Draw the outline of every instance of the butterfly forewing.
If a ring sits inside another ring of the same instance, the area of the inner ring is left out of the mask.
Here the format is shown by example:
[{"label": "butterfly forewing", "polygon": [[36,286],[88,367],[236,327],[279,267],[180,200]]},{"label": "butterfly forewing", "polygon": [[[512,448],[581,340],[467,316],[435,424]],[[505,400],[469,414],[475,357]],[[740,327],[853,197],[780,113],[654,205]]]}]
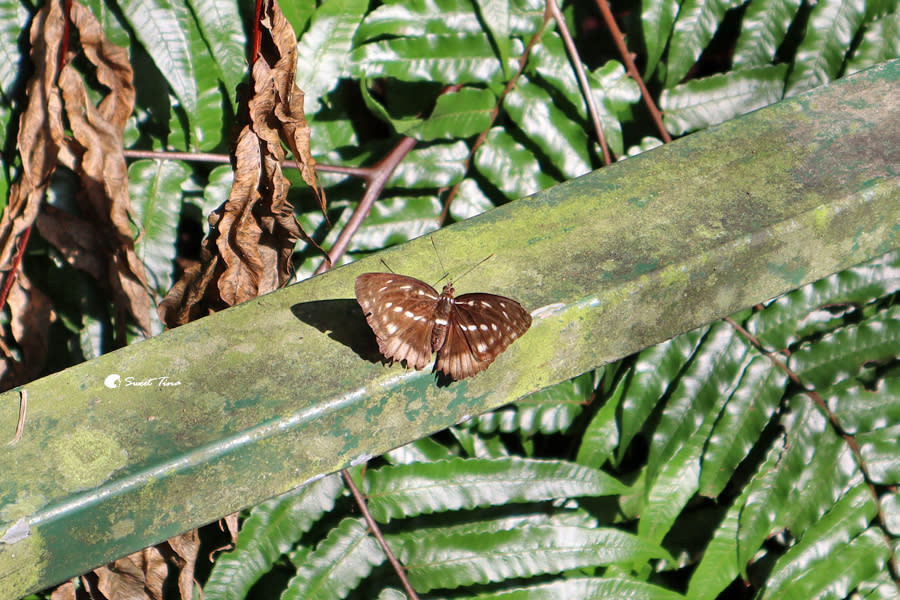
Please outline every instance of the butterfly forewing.
[{"label": "butterfly forewing", "polygon": [[[406,362],[408,366],[421,370],[430,362],[432,351],[438,351],[436,369],[457,380],[473,375],[487,368],[497,356],[530,327],[532,317],[518,302],[501,296],[480,293],[463,295],[454,300],[452,285],[446,286],[442,294],[438,294],[432,287],[414,278],[389,273],[369,273],[358,277],[356,283],[356,296],[377,339],[380,352],[389,359]],[[447,307],[449,302],[449,313],[444,324],[439,306]]]},{"label": "butterfly forewing", "polygon": [[358,276],[355,286],[356,296],[369,324],[376,336],[380,352],[386,357],[399,362],[405,360],[409,366],[422,370],[431,360],[431,332],[434,326],[433,315],[439,295],[432,287],[414,278],[388,273],[369,273]]}]

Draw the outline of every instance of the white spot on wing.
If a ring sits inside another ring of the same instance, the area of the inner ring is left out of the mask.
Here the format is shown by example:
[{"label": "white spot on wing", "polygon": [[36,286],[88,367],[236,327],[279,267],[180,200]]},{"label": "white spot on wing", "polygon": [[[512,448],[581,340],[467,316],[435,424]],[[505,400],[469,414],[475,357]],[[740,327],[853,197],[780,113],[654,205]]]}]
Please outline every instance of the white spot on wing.
[{"label": "white spot on wing", "polygon": [[404,312],[404,315],[408,318],[412,318],[416,315],[410,311],[408,310]]},{"label": "white spot on wing", "polygon": [[403,312],[403,307],[398,305],[399,306],[395,306],[393,310],[398,313]]},{"label": "white spot on wing", "polygon": [[448,324],[448,321],[445,319],[435,319],[435,324],[439,325],[444,326]]},{"label": "white spot on wing", "polygon": [[481,323],[480,328],[482,331],[486,331],[488,330],[488,326],[486,324],[482,324]]}]

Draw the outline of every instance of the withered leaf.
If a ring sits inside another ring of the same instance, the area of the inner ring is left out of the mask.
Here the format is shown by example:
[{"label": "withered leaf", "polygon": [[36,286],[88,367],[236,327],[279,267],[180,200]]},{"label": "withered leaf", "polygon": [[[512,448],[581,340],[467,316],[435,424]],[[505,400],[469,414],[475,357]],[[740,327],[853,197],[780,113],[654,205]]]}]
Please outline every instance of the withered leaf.
[{"label": "withered leaf", "polygon": [[[65,164],[81,178],[83,192],[79,199],[88,221],[73,220],[70,226],[59,213],[41,221],[39,227],[69,261],[97,277],[112,290],[113,298],[120,310],[127,310],[145,333],[149,335],[151,302],[144,268],[134,251],[126,169],[122,147],[124,126],[133,109],[135,95],[127,52],[107,41],[98,22],[85,7],[75,2],[70,5],[70,16],[86,56],[95,66],[96,79],[109,89],[99,106],[90,103],[83,79],[69,63],[60,67],[59,58],[65,18],[61,10],[62,3],[48,1],[36,16],[31,26],[32,58],[36,72],[27,85],[28,105],[20,120],[18,143],[23,165],[20,178],[13,184],[7,209],[0,220],[0,269],[11,274],[18,242],[35,222],[50,178],[58,161]],[[39,320],[51,316],[48,300],[33,289],[25,289],[18,283],[18,301],[10,296],[10,304],[20,311],[14,322],[20,322],[22,336],[13,332],[28,363],[26,371],[36,374],[42,370],[47,323]],[[87,222],[95,229],[90,242],[84,234]],[[65,138],[65,116],[74,138]],[[34,315],[25,315],[22,310],[35,310]]]},{"label": "withered leaf", "polygon": [[252,91],[247,107],[247,122],[240,130],[233,154],[235,169],[234,181],[228,200],[209,216],[210,233],[202,245],[201,265],[188,270],[160,304],[159,315],[169,328],[178,326],[197,316],[237,304],[275,290],[289,282],[292,268],[291,258],[296,241],[301,238],[322,250],[299,226],[288,198],[290,183],[283,173],[281,165],[285,158],[284,142],[290,147],[301,169],[304,179],[314,191],[324,212],[325,200],[318,183],[309,144],[310,133],[303,111],[303,95],[295,83],[296,55],[296,36],[274,0],[265,2],[261,26],[266,33],[265,46],[252,66]]},{"label": "withered leaf", "polygon": [[49,2],[35,16],[30,30],[31,50],[30,55],[36,71],[27,84],[27,105],[20,119],[17,142],[22,164],[20,177],[11,186],[7,207],[0,218],[0,270],[5,278],[13,277],[8,298],[13,336],[20,345],[22,363],[18,361],[7,346],[3,343],[3,363],[0,369],[0,384],[5,389],[23,383],[40,373],[46,356],[48,330],[52,313],[48,299],[32,286],[23,272],[14,272],[13,266],[23,238],[34,222],[56,164],[64,129],[62,118],[62,100],[54,82],[58,66],[58,52],[64,24],[59,2]]},{"label": "withered leaf", "polygon": [[49,600],[76,600],[74,580],[69,580],[57,587],[52,593]]},{"label": "withered leaf", "polygon": [[229,543],[212,549],[209,553],[208,558],[210,562],[214,562],[216,555],[222,552],[229,552],[235,548],[239,531],[239,511],[225,516],[218,521],[220,529],[228,533],[230,539]]},{"label": "withered leaf", "polygon": [[88,273],[98,280],[102,278],[105,271],[104,259],[98,233],[91,222],[71,214],[66,213],[52,206],[44,206],[36,218],[36,225],[42,237],[57,248],[69,264]]},{"label": "withered leaf", "polygon": [[163,586],[168,573],[168,566],[165,559],[159,549],[155,547],[149,547],[117,560],[111,564],[95,569],[94,574],[98,577],[97,589],[108,600],[163,600]]},{"label": "withered leaf", "polygon": [[18,271],[11,286],[7,302],[10,313],[10,323],[13,336],[21,352],[22,362],[17,364],[11,354],[6,355],[0,379],[5,389],[35,379],[43,369],[48,349],[48,326],[56,317],[48,297],[31,283],[23,271]]},{"label": "withered leaf", "polygon": [[131,226],[132,216],[128,187],[128,175],[123,150],[123,134],[125,122],[133,110],[135,95],[132,70],[125,50],[107,41],[97,20],[81,4],[73,3],[71,15],[88,59],[96,66],[97,78],[110,90],[97,107],[90,102],[84,81],[71,64],[63,65],[58,80],[73,138],[69,139],[59,159],[80,176],[83,191],[79,199],[82,210],[89,215],[105,245],[107,281],[118,307],[126,308],[146,335],[150,334],[151,297],[144,267],[135,252]]},{"label": "withered leaf", "polygon": [[[275,0],[266,4],[262,24],[269,28],[273,44],[278,53],[279,58],[263,80],[270,79],[273,85],[275,98],[274,109],[281,134],[293,154],[304,182],[309,186],[315,195],[324,215],[326,208],[326,201],[324,193],[319,184],[315,168],[316,164],[311,151],[311,133],[303,111],[305,93],[295,84],[297,56],[297,45],[295,33]],[[254,124],[266,122],[253,118]]]},{"label": "withered leaf", "polygon": [[200,542],[198,531],[195,529],[166,540],[175,555],[173,559],[179,570],[178,584],[182,600],[192,600],[194,587],[194,575],[197,557],[199,552]]},{"label": "withered leaf", "polygon": [[58,65],[59,46],[64,26],[60,3],[49,2],[35,15],[30,32],[31,48],[30,55],[36,72],[27,84],[26,96],[28,100],[26,108],[20,119],[17,143],[22,162],[21,177],[11,186],[8,204],[0,220],[0,271],[8,273],[17,250],[17,243],[25,230],[32,226],[37,214],[56,164],[64,129],[62,118],[62,102],[55,81]]}]

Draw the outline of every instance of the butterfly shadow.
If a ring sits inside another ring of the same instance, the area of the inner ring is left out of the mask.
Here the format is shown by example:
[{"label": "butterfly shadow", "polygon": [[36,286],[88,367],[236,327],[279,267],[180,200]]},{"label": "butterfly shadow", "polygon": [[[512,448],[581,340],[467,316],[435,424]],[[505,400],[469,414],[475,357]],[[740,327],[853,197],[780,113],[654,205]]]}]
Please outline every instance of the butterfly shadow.
[{"label": "butterfly shadow", "polygon": [[[382,355],[379,350],[376,339],[364,316],[356,300],[350,299],[331,299],[298,303],[291,306],[292,313],[301,321],[317,329],[339,343],[349,348],[362,358],[372,363],[387,365],[393,362]],[[431,369],[438,387],[446,387],[456,382],[452,378],[436,370],[436,365]]]},{"label": "butterfly shadow", "polygon": [[360,357],[370,362],[386,364],[386,360],[379,352],[377,342],[363,315],[357,302],[352,299],[331,299],[298,303],[291,306],[292,313],[301,321],[317,329],[332,339],[351,349]]}]

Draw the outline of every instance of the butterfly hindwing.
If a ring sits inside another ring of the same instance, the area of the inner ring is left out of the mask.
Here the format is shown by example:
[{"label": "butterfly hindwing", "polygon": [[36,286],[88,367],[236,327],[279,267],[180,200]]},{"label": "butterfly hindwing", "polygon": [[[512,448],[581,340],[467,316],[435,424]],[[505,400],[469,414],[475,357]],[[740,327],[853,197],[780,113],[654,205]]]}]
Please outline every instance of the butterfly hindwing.
[{"label": "butterfly hindwing", "polygon": [[376,336],[380,352],[386,357],[399,362],[405,360],[408,366],[421,370],[431,362],[432,350],[430,344],[434,310],[439,294],[430,286],[414,278],[390,273],[368,273],[358,276],[355,286],[356,296],[369,324]]},{"label": "butterfly hindwing", "polygon": [[457,380],[471,376],[487,368],[493,359],[484,361],[479,359],[471,350],[463,330],[458,321],[459,314],[454,311],[449,320],[446,341],[439,351],[435,369]]}]

